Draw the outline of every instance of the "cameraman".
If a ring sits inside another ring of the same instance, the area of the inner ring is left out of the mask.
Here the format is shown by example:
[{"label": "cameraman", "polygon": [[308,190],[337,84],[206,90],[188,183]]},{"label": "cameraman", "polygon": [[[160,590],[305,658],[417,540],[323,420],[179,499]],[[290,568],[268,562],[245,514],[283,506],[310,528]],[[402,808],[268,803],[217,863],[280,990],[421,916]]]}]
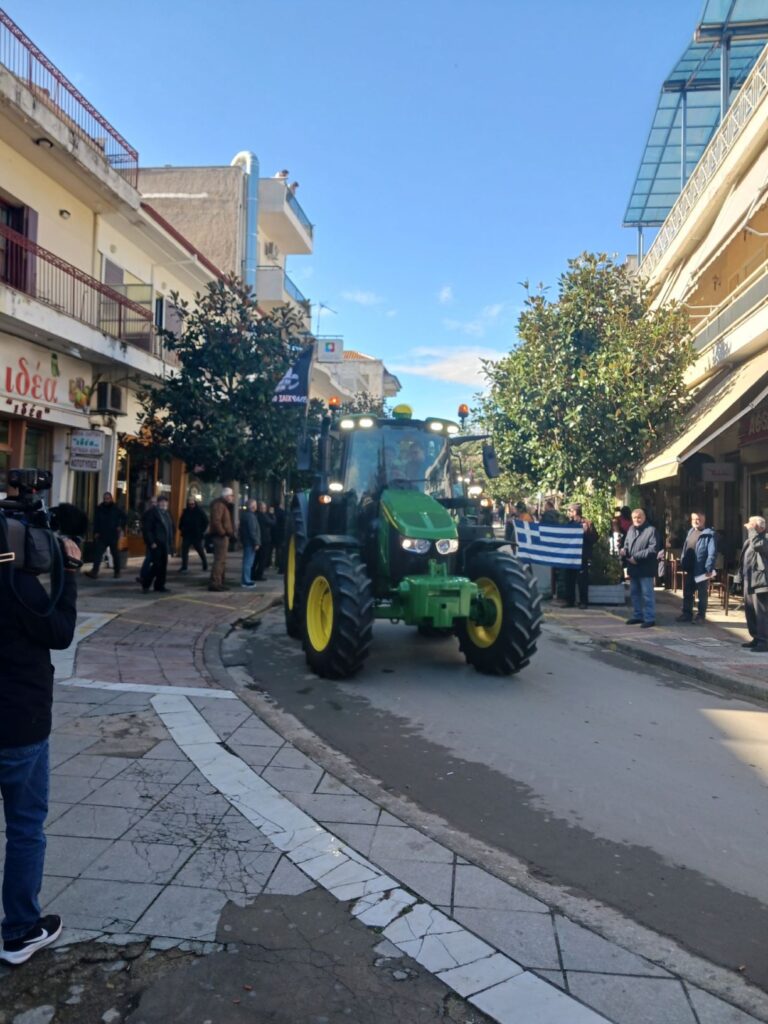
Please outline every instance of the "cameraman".
[{"label": "cameraman", "polygon": [[10,565],[0,566],[0,643],[3,653],[0,663],[0,783],[6,826],[6,849],[2,893],[4,916],[1,927],[3,943],[0,960],[17,966],[60,936],[62,921],[57,915],[40,916],[39,894],[43,876],[46,841],[43,828],[48,809],[49,772],[48,741],[51,729],[53,689],[53,670],[50,658],[50,649],[64,650],[72,643],[76,622],[76,569],[70,567],[70,560],[79,563],[80,550],[73,540],[62,540],[65,559],[61,593],[51,613],[45,615],[50,599],[36,575]]}]

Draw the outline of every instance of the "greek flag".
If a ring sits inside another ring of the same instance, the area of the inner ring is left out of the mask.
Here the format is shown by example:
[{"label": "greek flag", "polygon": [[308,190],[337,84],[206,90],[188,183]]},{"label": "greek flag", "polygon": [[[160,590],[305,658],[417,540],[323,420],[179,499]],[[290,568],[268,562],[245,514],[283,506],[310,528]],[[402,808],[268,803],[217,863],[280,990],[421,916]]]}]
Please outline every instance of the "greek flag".
[{"label": "greek flag", "polygon": [[522,561],[566,568],[580,568],[582,560],[583,530],[581,523],[558,524],[532,523],[516,520],[514,524],[518,548],[518,556]]}]

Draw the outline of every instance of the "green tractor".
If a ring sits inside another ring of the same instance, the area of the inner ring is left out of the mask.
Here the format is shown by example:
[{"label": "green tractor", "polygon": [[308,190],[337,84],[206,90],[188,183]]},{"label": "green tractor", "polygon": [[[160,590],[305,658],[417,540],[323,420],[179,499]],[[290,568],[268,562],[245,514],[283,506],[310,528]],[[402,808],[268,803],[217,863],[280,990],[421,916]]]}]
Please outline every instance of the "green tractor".
[{"label": "green tractor", "polygon": [[[300,468],[317,470],[312,488],[294,495],[287,514],[284,609],[288,636],[302,639],[308,665],[321,677],[339,679],[353,676],[369,654],[374,619],[381,618],[412,625],[425,635],[456,635],[467,661],[482,673],[505,676],[526,666],[535,650],[543,615],[536,582],[515,556],[507,542],[494,536],[490,500],[466,489],[457,448],[466,442],[486,440],[481,436],[461,436],[458,424],[438,418],[414,420],[408,407],[400,405],[389,419],[366,414],[326,416],[314,451],[308,440],[300,446]],[[498,475],[493,448],[483,444],[483,460],[486,476]]]}]

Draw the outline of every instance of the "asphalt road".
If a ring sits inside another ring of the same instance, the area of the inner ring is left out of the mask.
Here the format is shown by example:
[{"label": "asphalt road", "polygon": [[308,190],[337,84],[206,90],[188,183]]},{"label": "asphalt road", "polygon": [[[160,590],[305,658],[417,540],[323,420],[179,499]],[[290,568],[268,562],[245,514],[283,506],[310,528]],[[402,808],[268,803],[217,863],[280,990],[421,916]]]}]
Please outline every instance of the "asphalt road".
[{"label": "asphalt road", "polygon": [[377,622],[372,656],[354,682],[333,683],[308,674],[298,643],[284,636],[281,611],[267,617],[252,642],[251,675],[279,705],[393,791],[401,793],[464,832],[524,860],[535,875],[608,904],[714,962],[742,971],[749,980],[768,990],[765,937],[768,932],[768,804],[768,712],[758,705],[723,697],[622,656],[598,652],[575,633],[548,626],[530,667],[507,680],[483,676],[466,666],[454,639],[428,641],[406,627]]}]

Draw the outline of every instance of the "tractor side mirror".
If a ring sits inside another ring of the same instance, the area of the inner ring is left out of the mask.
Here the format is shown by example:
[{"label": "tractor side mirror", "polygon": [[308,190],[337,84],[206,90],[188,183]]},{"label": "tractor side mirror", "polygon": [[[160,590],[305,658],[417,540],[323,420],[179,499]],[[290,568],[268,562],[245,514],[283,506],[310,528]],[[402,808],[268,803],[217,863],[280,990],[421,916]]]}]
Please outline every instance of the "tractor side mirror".
[{"label": "tractor side mirror", "polygon": [[307,436],[303,436],[299,441],[297,445],[297,469],[302,472],[309,471],[312,466],[312,440]]},{"label": "tractor side mirror", "polygon": [[500,475],[500,471],[495,450],[492,445],[484,444],[482,448],[482,457],[483,465],[486,476],[490,479],[496,478]]}]

